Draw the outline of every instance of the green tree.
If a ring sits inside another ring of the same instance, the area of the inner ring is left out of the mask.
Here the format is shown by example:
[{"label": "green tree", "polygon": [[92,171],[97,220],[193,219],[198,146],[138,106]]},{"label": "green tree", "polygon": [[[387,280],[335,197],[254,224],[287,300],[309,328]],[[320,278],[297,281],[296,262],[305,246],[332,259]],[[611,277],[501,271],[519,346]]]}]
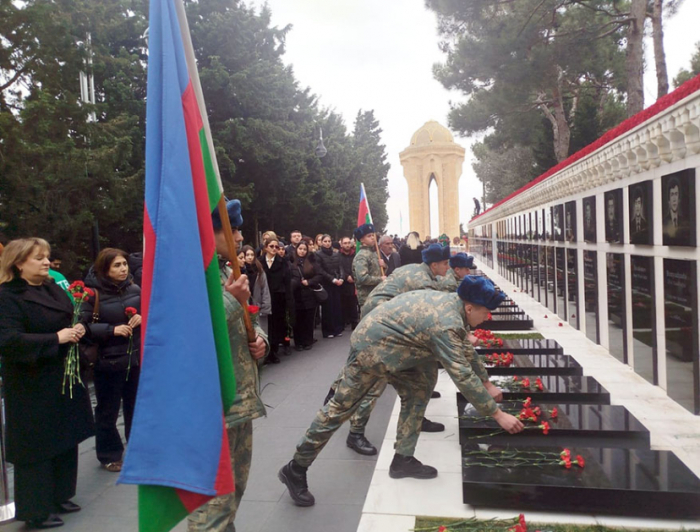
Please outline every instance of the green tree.
[{"label": "green tree", "polygon": [[673,82],[675,87],[678,87],[687,81],[700,74],[700,42],[697,42],[695,46],[695,51],[691,58],[689,69],[681,69],[678,73]]}]

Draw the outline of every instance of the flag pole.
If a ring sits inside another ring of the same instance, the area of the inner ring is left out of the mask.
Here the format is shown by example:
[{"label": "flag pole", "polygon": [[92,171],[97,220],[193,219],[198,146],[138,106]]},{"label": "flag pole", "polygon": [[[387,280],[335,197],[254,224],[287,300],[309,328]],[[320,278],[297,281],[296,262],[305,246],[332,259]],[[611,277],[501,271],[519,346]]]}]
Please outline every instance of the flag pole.
[{"label": "flag pole", "polygon": [[[382,260],[375,231],[375,245],[376,251],[378,258],[381,272],[383,277],[385,275],[384,269],[381,265]],[[362,192],[366,200],[367,209],[368,211],[369,217],[373,224],[373,219],[372,217],[368,199],[366,193],[365,188],[363,183],[361,183]]]},{"label": "flag pole", "polygon": [[[237,258],[237,247],[234,240],[223,191],[223,185],[221,181],[217,159],[205,104],[194,53],[191,43],[190,32],[183,0],[174,0],[175,7],[180,26],[185,56],[193,88],[200,111],[204,131],[214,172],[222,192],[217,205],[227,246],[234,279],[238,279],[241,275],[240,267]],[[247,305],[243,305],[243,318],[249,342],[254,342],[257,335],[253,327]]]}]

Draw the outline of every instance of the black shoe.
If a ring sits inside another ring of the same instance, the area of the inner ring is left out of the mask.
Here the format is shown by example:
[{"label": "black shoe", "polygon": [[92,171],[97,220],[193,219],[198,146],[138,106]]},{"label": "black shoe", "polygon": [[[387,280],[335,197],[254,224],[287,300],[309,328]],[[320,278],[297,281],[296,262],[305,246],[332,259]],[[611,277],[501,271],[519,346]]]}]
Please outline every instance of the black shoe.
[{"label": "black shoe", "polygon": [[431,398],[440,398],[441,396],[440,392],[434,391],[433,391],[431,395]]},{"label": "black shoe", "polygon": [[265,363],[278,364],[282,361],[277,357],[277,355],[275,353],[270,353],[267,358]]},{"label": "black shoe", "polygon": [[64,522],[61,518],[54,514],[50,514],[46,519],[42,520],[35,520],[27,521],[27,528],[46,529],[59,527],[64,525]]},{"label": "black shoe", "polygon": [[437,432],[441,432],[445,430],[445,426],[443,424],[431,421],[426,418],[423,418],[421,430],[423,432],[430,432],[434,433]]},{"label": "black shoe", "polygon": [[335,335],[337,337],[341,337],[343,336],[343,332],[341,332]]},{"label": "black shoe", "polygon": [[330,388],[328,393],[324,400],[323,404],[324,406],[334,397],[335,393],[335,392],[333,388]]},{"label": "black shoe", "polygon": [[366,438],[363,434],[349,432],[346,442],[347,446],[352,449],[356,452],[360,454],[369,456],[377,454],[377,450]]},{"label": "black shoe", "polygon": [[296,505],[304,507],[314,506],[315,502],[315,497],[308,491],[307,476],[307,468],[301,467],[293,460],[281,468],[278,474],[279,479],[287,488],[291,497]]},{"label": "black shoe", "polygon": [[81,507],[77,504],[69,500],[65,502],[60,504],[58,511],[60,513],[71,513],[80,511]]},{"label": "black shoe", "polygon": [[404,456],[399,454],[395,454],[389,472],[390,477],[395,479],[404,478],[429,479],[436,478],[438,473],[437,469],[423,464],[412,456]]},{"label": "black shoe", "polygon": [[303,351],[304,349],[304,347],[300,345],[296,345],[295,348],[296,351],[299,352]]},{"label": "black shoe", "polygon": [[303,350],[307,351],[312,349],[313,345],[305,345],[307,346],[303,346]]}]

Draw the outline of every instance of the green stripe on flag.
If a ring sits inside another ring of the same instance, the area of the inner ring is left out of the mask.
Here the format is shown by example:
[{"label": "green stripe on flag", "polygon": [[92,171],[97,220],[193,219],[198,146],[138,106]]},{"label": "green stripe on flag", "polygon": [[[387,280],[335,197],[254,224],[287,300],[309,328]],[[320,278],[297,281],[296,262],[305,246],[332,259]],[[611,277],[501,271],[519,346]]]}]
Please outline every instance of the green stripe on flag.
[{"label": "green stripe on flag", "polygon": [[205,131],[203,127],[199,133],[200,144],[202,152],[204,166],[208,193],[210,208],[210,212],[213,212],[217,205],[219,198],[223,195],[223,191],[216,176],[216,171],[213,164],[212,154],[210,153]]},{"label": "green stripe on flag", "polygon": [[174,488],[154,485],[139,485],[138,490],[139,524],[139,532],[164,532],[169,531],[177,525],[182,520],[187,517],[188,513]]},{"label": "green stripe on flag", "polygon": [[225,312],[218,260],[215,255],[205,272],[208,293],[218,362],[222,399],[225,415],[234,401],[236,392],[236,386],[227,324]]}]

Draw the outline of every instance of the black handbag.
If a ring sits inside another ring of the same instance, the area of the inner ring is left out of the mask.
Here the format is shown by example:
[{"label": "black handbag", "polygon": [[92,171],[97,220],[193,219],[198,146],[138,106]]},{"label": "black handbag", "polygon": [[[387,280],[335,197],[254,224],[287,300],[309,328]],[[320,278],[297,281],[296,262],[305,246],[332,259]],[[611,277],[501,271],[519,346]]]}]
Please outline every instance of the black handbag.
[{"label": "black handbag", "polygon": [[312,289],[313,292],[317,302],[321,303],[325,302],[328,298],[328,293],[325,288],[321,285],[317,285],[317,287]]}]

